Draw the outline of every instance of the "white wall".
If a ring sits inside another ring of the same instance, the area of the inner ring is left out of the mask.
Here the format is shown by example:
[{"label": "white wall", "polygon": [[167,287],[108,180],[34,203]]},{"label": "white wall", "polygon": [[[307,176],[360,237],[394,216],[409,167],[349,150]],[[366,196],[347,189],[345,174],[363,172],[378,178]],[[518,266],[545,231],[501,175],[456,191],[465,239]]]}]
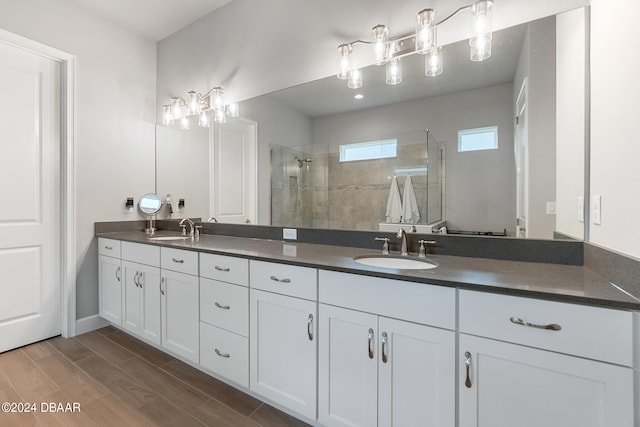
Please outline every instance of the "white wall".
[{"label": "white wall", "polygon": [[637,225],[640,208],[640,150],[638,121],[640,116],[640,105],[637,98],[640,91],[638,41],[640,30],[637,18],[640,14],[640,3],[636,0],[593,0],[591,14],[591,195],[600,195],[602,199],[602,225],[590,225],[590,242],[640,258],[640,232]]},{"label": "white wall", "polygon": [[124,200],[128,195],[137,198],[144,193],[154,191],[154,154],[155,88],[156,49],[154,43],[139,37],[85,10],[68,0],[3,0],[0,16],[0,28],[76,55],[76,156],[77,168],[76,183],[77,311],[78,319],[98,313],[97,278],[97,246],[94,237],[94,221],[139,219],[138,214],[124,214]]}]

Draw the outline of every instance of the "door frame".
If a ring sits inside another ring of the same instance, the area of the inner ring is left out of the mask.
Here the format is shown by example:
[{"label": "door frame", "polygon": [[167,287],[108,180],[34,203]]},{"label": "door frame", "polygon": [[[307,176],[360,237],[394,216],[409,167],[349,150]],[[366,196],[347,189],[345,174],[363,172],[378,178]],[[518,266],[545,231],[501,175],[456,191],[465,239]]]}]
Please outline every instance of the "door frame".
[{"label": "door frame", "polygon": [[61,275],[60,279],[61,287],[61,331],[63,338],[76,336],[76,237],[75,216],[76,180],[75,107],[75,56],[63,51],[5,30],[0,28],[0,43],[30,52],[56,61],[61,64],[61,97],[60,118],[61,122],[60,147],[61,213],[60,233],[61,241]]}]

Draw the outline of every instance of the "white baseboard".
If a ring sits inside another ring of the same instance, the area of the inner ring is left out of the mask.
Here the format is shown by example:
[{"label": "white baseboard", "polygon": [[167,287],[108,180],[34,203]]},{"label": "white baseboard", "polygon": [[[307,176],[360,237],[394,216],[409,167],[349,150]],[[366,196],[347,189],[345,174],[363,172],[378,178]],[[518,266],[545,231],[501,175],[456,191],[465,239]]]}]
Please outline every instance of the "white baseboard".
[{"label": "white baseboard", "polygon": [[89,316],[76,320],[76,335],[80,335],[109,325],[110,323],[102,318],[98,315],[92,315],[94,316]]}]

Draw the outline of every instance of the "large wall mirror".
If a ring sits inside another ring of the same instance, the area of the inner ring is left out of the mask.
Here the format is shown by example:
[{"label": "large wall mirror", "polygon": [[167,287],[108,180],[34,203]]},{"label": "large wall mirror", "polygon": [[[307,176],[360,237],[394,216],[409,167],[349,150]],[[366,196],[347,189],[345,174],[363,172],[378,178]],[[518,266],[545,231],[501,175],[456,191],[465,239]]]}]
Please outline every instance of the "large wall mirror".
[{"label": "large wall mirror", "polygon": [[[403,77],[401,84],[392,86],[385,84],[385,68],[373,66],[364,69],[364,86],[356,90],[347,88],[345,82],[333,76],[240,102],[241,117],[257,124],[257,223],[281,226],[368,230],[380,230],[397,220],[388,215],[389,195],[395,187],[404,201],[408,179],[415,196],[409,198],[416,226],[446,226],[448,232],[548,239],[584,237],[584,214],[579,208],[584,196],[584,152],[586,17],[583,8],[494,32],[492,57],[482,62],[470,62],[467,41],[444,46],[444,72],[435,78],[424,76],[424,57],[416,54],[402,59]],[[170,193],[173,201],[185,198],[185,206],[172,217],[195,216],[205,219],[212,216],[211,177],[213,130],[193,127],[189,132],[162,126],[157,127],[157,194],[163,197]],[[228,123],[215,126],[234,126],[231,117]]]}]

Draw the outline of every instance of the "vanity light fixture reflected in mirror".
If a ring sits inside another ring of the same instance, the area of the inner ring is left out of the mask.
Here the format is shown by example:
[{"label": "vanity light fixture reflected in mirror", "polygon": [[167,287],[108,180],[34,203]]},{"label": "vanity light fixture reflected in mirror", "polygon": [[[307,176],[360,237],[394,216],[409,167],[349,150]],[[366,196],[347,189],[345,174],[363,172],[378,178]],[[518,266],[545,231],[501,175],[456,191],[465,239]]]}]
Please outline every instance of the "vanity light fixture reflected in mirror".
[{"label": "vanity light fixture reflected in mirror", "polygon": [[172,97],[169,104],[163,105],[162,110],[162,124],[165,126],[172,126],[178,124],[181,129],[186,130],[191,128],[190,117],[197,116],[199,126],[205,128],[210,127],[210,119],[209,115],[212,111],[213,118],[216,123],[226,123],[227,116],[234,117],[239,117],[238,103],[231,103],[225,106],[224,99],[224,89],[221,87],[214,87],[204,94],[192,90],[187,93],[186,99],[179,97]]}]

